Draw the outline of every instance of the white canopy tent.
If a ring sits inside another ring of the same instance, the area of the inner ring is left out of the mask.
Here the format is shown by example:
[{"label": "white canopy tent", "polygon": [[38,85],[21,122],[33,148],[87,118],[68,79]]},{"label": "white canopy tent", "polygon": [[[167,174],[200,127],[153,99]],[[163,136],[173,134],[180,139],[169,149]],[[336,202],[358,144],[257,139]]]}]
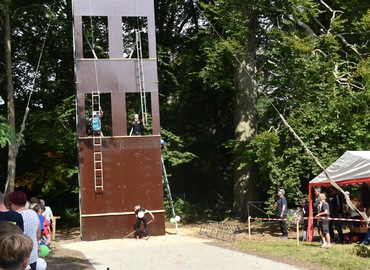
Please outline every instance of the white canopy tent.
[{"label": "white canopy tent", "polygon": [[[326,171],[329,175],[337,184],[341,186],[346,185],[352,185],[366,183],[370,183],[370,151],[346,151],[343,155],[326,169]],[[313,228],[312,223],[313,219],[313,212],[311,199],[312,197],[312,189],[316,187],[328,187],[332,186],[327,177],[324,171],[309,182],[309,213],[310,219],[308,231],[308,241],[312,241]]]},{"label": "white canopy tent", "polygon": [[[370,182],[370,151],[346,151],[342,156],[326,169],[326,170],[333,180],[339,185],[360,184],[364,182]],[[322,172],[308,183],[310,187],[323,186],[332,186],[326,176],[325,172]]]}]

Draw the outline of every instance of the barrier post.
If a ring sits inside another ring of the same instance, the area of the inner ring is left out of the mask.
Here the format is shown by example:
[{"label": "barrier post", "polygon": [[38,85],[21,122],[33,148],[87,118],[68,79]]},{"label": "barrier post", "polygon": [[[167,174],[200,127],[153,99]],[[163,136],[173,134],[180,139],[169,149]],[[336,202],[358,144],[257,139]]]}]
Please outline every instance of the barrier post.
[{"label": "barrier post", "polygon": [[299,220],[297,217],[296,222],[296,226],[297,240],[297,246],[299,246]]},{"label": "barrier post", "polygon": [[52,232],[52,239],[54,242],[55,238],[56,230],[57,227],[56,220],[62,218],[59,216],[54,216],[53,222],[54,226]]},{"label": "barrier post", "polygon": [[251,218],[252,217],[248,216],[248,238],[250,241],[251,237],[251,226],[250,222]]}]

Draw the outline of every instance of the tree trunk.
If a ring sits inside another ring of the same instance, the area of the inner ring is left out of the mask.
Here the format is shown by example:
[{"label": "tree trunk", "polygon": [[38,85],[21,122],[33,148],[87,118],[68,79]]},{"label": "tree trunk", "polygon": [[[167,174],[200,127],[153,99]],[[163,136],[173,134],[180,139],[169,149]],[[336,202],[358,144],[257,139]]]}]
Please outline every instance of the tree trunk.
[{"label": "tree trunk", "polygon": [[7,180],[4,193],[6,194],[14,190],[15,181],[16,159],[16,152],[15,145],[16,147],[15,134],[15,119],[14,98],[14,94],[12,74],[11,48],[11,38],[10,15],[10,0],[4,0],[4,8],[5,12],[4,25],[4,46],[6,71],[7,89],[7,116],[11,131],[11,137],[8,148],[8,169]]},{"label": "tree trunk", "polygon": [[[257,13],[254,14],[250,12],[248,16],[250,18],[249,25],[250,33],[246,38],[244,53],[244,55],[239,57],[238,67],[235,70],[235,87],[236,91],[234,112],[235,138],[238,142],[244,142],[250,139],[255,135],[257,128],[257,100],[256,61],[257,39],[256,35],[254,33],[257,23]],[[234,176],[234,204],[233,206],[235,215],[240,216],[244,221],[247,217],[247,205],[248,201],[254,200],[259,197],[257,183],[257,179],[253,164],[249,164],[240,170],[236,170]]]}]

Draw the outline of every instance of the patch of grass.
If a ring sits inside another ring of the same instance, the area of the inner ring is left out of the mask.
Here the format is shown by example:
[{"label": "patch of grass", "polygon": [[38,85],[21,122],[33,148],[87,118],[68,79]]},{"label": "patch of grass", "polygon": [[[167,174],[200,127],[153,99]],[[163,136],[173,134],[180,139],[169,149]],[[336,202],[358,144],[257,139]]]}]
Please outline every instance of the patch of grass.
[{"label": "patch of grass", "polygon": [[271,257],[282,258],[286,260],[292,260],[316,264],[335,270],[357,270],[370,269],[370,260],[367,258],[363,258],[355,255],[354,250],[355,244],[339,245],[332,244],[330,248],[321,248],[321,244],[317,242],[301,242],[298,247],[295,240],[287,240],[281,239],[277,240],[273,239],[267,239],[263,241],[251,240],[243,242],[236,242],[235,247],[246,252],[257,254],[264,256]]}]

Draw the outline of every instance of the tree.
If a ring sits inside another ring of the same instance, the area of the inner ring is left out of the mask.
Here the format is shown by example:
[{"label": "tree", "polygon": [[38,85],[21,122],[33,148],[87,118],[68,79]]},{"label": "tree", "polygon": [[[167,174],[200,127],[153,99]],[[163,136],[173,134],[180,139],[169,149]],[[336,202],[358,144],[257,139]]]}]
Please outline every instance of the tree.
[{"label": "tree", "polygon": [[[13,171],[8,170],[13,179],[16,178],[16,186],[29,189],[36,193],[41,191],[45,194],[56,189],[60,192],[64,192],[69,189],[75,189],[77,184],[75,159],[76,154],[75,143],[75,117],[74,92],[71,21],[71,1],[63,1],[52,4],[47,1],[19,1],[8,6],[12,22],[12,29],[8,28],[14,49],[9,55],[9,65],[14,69],[10,71],[14,82],[14,89],[13,94],[8,94],[18,111],[14,116],[14,126],[11,144],[8,148],[12,153],[13,159],[9,157],[9,161],[13,160]],[[21,131],[18,135],[18,148],[20,139],[24,140],[22,150],[18,156],[17,146],[15,134],[16,126],[20,126]],[[15,160],[16,156],[22,164],[15,174]],[[45,165],[50,165],[50,170],[45,175]],[[14,179],[8,188],[14,188]],[[28,111],[30,117],[25,121]],[[46,33],[46,29],[54,34]],[[10,102],[6,101],[9,107]]]},{"label": "tree", "polygon": [[[354,2],[349,3],[340,1],[336,2],[331,6],[323,1],[319,3],[310,0],[286,2],[255,1],[247,3],[240,1],[228,0],[203,6],[214,13],[211,18],[213,25],[223,25],[218,33],[228,44],[235,57],[235,92],[244,94],[235,97],[236,157],[236,171],[234,185],[234,211],[246,218],[246,202],[254,198],[265,198],[264,192],[270,195],[270,204],[276,195],[276,190],[284,186],[288,192],[288,198],[298,198],[302,196],[308,179],[320,169],[305,155],[303,150],[281,123],[280,115],[285,117],[314,150],[319,152],[329,162],[346,149],[360,149],[364,147],[360,142],[367,140],[367,133],[361,132],[367,128],[366,106],[368,94],[361,81],[366,69],[357,69],[367,65],[363,58],[367,51],[363,36],[366,32],[365,22],[368,22],[367,4]],[[266,153],[264,143],[274,148],[274,154],[263,157],[261,153]],[[357,141],[344,134],[353,134],[355,130]],[[238,133],[238,126],[244,127]],[[266,134],[273,131],[272,137]],[[261,136],[253,137],[260,132]],[[261,94],[257,96],[257,88]],[[359,31],[353,31],[357,27]]]},{"label": "tree", "polygon": [[275,145],[276,157],[262,161],[274,171],[280,172],[270,179],[269,206],[273,201],[277,188],[284,187],[290,199],[302,197],[307,189],[307,182],[322,170],[304,153],[302,148],[283,125],[275,109],[279,110],[312,151],[321,159],[323,164],[329,165],[347,150],[367,149],[368,133],[368,115],[369,89],[365,82],[369,70],[363,67],[367,61],[365,57],[368,51],[364,41],[368,35],[368,25],[364,24],[369,15],[364,3],[335,1],[330,3],[309,1],[301,1],[300,5],[286,9],[276,6],[276,13],[282,15],[276,18],[278,25],[268,28],[269,42],[264,43],[261,49],[266,59],[260,83],[266,93],[260,98],[259,115],[259,133],[265,133],[274,130],[280,144]]},{"label": "tree", "polygon": [[11,49],[11,36],[10,13],[10,0],[4,0],[4,19],[2,22],[4,30],[4,50],[6,70],[7,92],[7,117],[10,129],[10,137],[14,139],[8,141],[9,146],[8,149],[8,155],[7,184],[5,190],[5,194],[14,190],[16,165],[17,145],[16,141],[14,140],[15,136],[15,114],[14,101],[13,74],[12,70]]}]

